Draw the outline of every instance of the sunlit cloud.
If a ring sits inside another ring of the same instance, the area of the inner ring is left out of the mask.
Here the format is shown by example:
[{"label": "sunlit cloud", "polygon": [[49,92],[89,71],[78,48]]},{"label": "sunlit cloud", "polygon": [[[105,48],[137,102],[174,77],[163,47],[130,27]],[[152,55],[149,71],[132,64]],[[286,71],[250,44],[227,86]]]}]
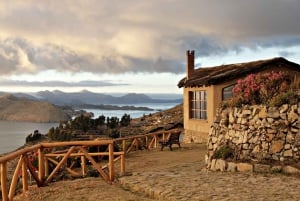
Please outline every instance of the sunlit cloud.
[{"label": "sunlit cloud", "polygon": [[[196,50],[196,56],[202,59],[199,63],[205,65],[204,61],[213,58],[220,62],[225,62],[219,58],[229,58],[226,63],[235,62],[235,57],[244,58],[245,50],[250,50],[256,57],[250,59],[261,59],[268,55],[272,57],[279,55],[300,63],[300,27],[298,23],[300,19],[300,0],[254,0],[250,1],[244,0],[228,0],[224,3],[217,0],[191,0],[187,1],[177,0],[154,0],[150,1],[142,0],[138,1],[126,0],[119,1],[111,0],[91,0],[87,1],[75,0],[64,0],[38,1],[34,0],[22,1],[11,1],[5,0],[0,2],[0,76],[21,76],[25,74],[38,75],[42,72],[51,70],[63,74],[68,73],[72,74],[89,73],[99,76],[108,74],[115,75],[144,73],[148,75],[158,73],[169,73],[176,75],[185,73],[185,51],[189,49]],[[53,82],[58,79],[52,77]],[[90,80],[86,77],[81,80]],[[265,53],[271,48],[271,52]]]}]

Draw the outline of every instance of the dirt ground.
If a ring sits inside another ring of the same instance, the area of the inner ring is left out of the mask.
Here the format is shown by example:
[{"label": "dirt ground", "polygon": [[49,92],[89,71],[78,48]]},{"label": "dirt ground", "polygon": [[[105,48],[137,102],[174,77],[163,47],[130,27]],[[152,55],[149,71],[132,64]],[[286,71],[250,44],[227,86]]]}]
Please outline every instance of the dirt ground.
[{"label": "dirt ground", "polygon": [[156,150],[131,152],[126,158],[126,169],[127,175],[118,178],[114,185],[107,185],[101,178],[91,178],[79,179],[71,181],[63,181],[50,184],[50,186],[41,188],[32,187],[28,194],[14,200],[42,201],[56,201],[75,200],[92,201],[96,200],[115,201],[148,201],[153,200],[176,201],[249,201],[300,201],[300,177],[296,175],[290,175],[270,173],[234,172],[215,172],[207,171],[205,167],[204,158],[206,151],[206,146],[199,144],[185,144],[180,150],[175,145],[174,152],[166,149],[164,151]]},{"label": "dirt ground", "polygon": [[[111,186],[105,182],[100,178],[85,178],[69,181],[63,181],[51,183],[49,186],[40,188],[35,187],[31,187],[29,192],[21,196],[16,196],[14,200],[35,201],[66,201],[70,200],[91,201],[97,200],[110,201],[134,201],[145,200],[143,201],[154,200],[137,193],[133,193],[127,189],[122,187],[117,182]],[[129,175],[134,172],[153,171],[157,171],[181,164],[189,163],[201,160],[204,160],[204,155],[206,150],[205,145],[194,144],[184,145],[180,150],[174,144],[174,151],[170,151],[167,147],[164,151],[156,150],[151,150],[132,152],[126,157],[126,171]]]}]

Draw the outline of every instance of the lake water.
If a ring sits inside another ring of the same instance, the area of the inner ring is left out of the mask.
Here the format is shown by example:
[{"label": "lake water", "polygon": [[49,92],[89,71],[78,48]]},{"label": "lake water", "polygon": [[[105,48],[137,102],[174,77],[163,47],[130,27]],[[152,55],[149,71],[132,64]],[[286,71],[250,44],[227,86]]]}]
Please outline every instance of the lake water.
[{"label": "lake water", "polygon": [[[143,103],[145,104],[136,104],[131,106],[142,107],[147,107],[155,110],[151,111],[137,110],[110,110],[90,109],[84,109],[83,107],[83,110],[94,113],[94,118],[96,118],[100,116],[100,115],[104,115],[106,117],[116,117],[121,118],[125,113],[130,115],[131,118],[136,118],[141,117],[148,114],[157,112],[161,110],[165,110],[173,107],[179,104],[180,103],[151,103],[147,104]],[[117,105],[120,106],[124,106],[122,105]]]},{"label": "lake water", "polygon": [[[58,126],[58,123],[40,123],[22,122],[4,121],[0,121],[0,154],[9,152],[13,151],[23,145],[24,145],[26,136],[35,131],[33,130],[39,130],[40,133],[44,134],[48,133],[48,130],[52,127]],[[130,115],[132,119],[135,118],[152,113],[162,110],[168,109],[174,107],[178,103],[159,103],[155,104],[147,104],[133,105],[135,106],[148,107],[156,110],[154,111],[150,111],[128,110],[106,110],[90,109],[86,109],[86,111],[94,113],[95,118],[103,114],[106,117],[116,117],[121,118],[125,113]]]},{"label": "lake water", "polygon": [[0,121],[0,154],[13,151],[14,150],[25,144],[25,138],[30,134],[34,132],[34,130],[39,130],[41,134],[42,133],[44,134],[48,132],[48,131],[51,127],[55,127],[59,124],[55,123],[38,123],[24,122],[4,121]]}]

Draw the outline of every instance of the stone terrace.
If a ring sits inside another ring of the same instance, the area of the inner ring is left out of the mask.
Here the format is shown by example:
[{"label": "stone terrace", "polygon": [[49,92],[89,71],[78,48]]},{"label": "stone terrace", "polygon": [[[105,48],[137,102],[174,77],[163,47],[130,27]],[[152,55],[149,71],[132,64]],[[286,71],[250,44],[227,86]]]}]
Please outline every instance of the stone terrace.
[{"label": "stone terrace", "polygon": [[[222,172],[215,172],[207,171],[205,167],[204,156],[206,152],[206,146],[197,144],[184,145],[184,149],[176,149],[172,152],[168,150],[162,152],[156,151],[145,153],[141,152],[129,157],[127,161],[129,171],[132,171],[132,175],[119,178],[119,182],[122,187],[136,193],[141,193],[146,196],[158,200],[176,201],[193,200],[244,200],[248,201],[253,200],[276,200],[280,201],[287,200],[300,200],[300,190],[299,192],[300,181],[299,176],[295,175],[291,176],[280,174],[260,173]],[[141,159],[147,155],[147,159],[139,161],[140,165],[136,163],[137,159]]]}]

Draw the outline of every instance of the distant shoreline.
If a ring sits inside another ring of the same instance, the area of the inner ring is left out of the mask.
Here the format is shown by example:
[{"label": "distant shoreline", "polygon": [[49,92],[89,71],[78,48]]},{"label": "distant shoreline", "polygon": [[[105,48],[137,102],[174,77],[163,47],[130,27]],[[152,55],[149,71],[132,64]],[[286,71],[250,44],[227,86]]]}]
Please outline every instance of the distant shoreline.
[{"label": "distant shoreline", "polygon": [[83,109],[81,108],[88,109],[94,109],[111,110],[132,110],[149,111],[154,111],[154,109],[147,107],[142,107],[144,106],[139,107],[133,106],[125,106],[111,105],[99,104],[101,105],[86,104],[82,104],[84,105],[79,105],[72,107],[76,110],[77,109]]}]

